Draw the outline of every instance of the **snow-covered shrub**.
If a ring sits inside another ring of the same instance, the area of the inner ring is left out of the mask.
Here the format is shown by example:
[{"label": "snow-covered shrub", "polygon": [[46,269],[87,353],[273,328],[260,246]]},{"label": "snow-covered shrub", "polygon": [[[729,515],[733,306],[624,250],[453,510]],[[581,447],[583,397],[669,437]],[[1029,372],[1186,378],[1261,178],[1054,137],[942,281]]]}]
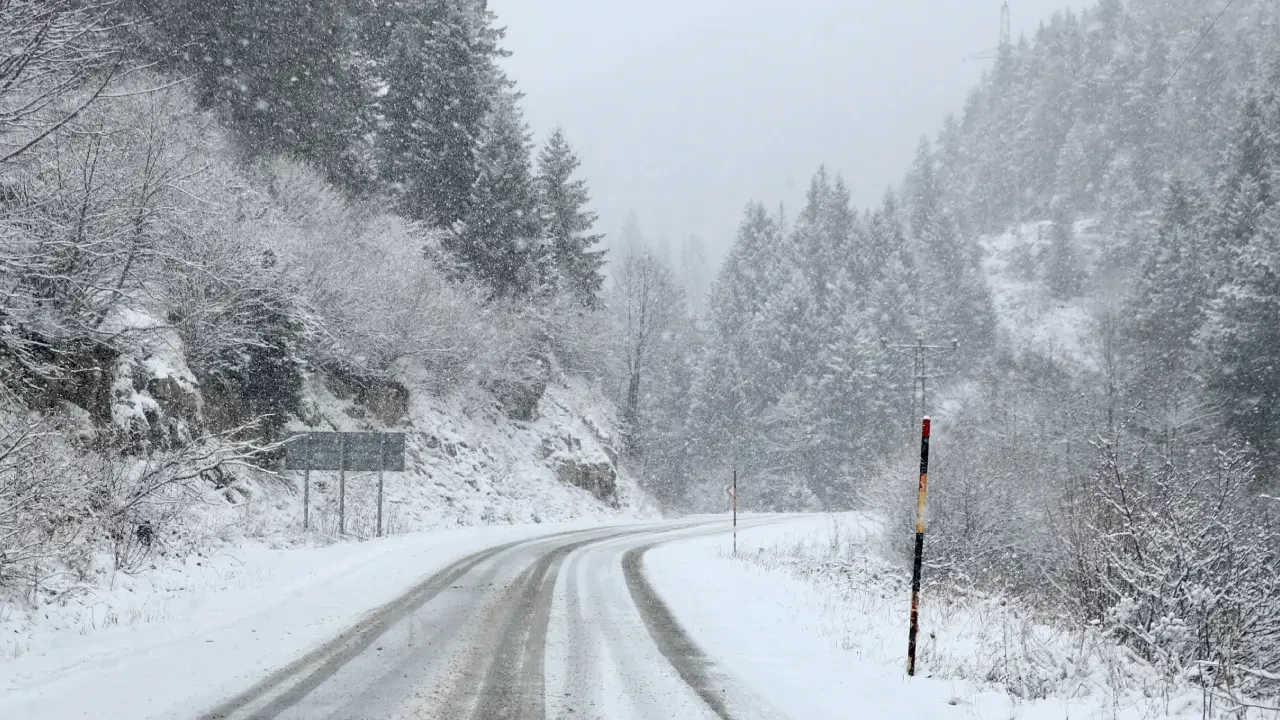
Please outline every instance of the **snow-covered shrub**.
[{"label": "snow-covered shrub", "polygon": [[189,522],[192,507],[207,500],[206,492],[228,482],[236,467],[256,462],[268,449],[236,441],[242,433],[235,430],[218,435],[208,435],[183,445],[155,450],[142,455],[104,452],[80,459],[89,492],[94,525],[111,549],[115,570],[134,570],[153,548],[163,547],[168,537],[181,535],[180,527]]},{"label": "snow-covered shrub", "polygon": [[[924,580],[935,591],[1008,596],[1035,610],[1037,621],[1125,649],[1115,658],[1139,658],[1174,683],[1197,680],[1213,692],[1241,692],[1254,697],[1275,694],[1280,656],[1280,528],[1275,509],[1258,496],[1255,475],[1243,452],[1215,447],[1212,436],[1171,437],[1148,432],[1130,407],[1108,375],[1069,374],[1049,362],[1030,357],[992,369],[988,377],[962,392],[964,409],[936,422],[931,458]],[[893,521],[886,537],[889,553],[907,567],[912,551],[916,458],[906,453],[871,485],[866,502]]]},{"label": "snow-covered shrub", "polygon": [[[1051,362],[1029,354],[1018,361],[1008,361],[963,388],[963,408],[934,419],[927,508],[926,579],[966,589],[1034,596],[1043,585],[1042,561],[1054,539],[1046,520],[1055,512],[1060,490],[1094,459],[1086,440],[1088,430],[1078,419],[1079,388],[1071,376]],[[894,521],[901,532],[891,534],[893,554],[908,559],[913,547],[918,449],[915,442],[875,477],[863,501]]]},{"label": "snow-covered shrub", "polygon": [[1057,516],[1058,552],[1050,565],[1053,586],[1077,616],[1101,628],[1168,673],[1196,677],[1213,686],[1278,689],[1274,670],[1280,666],[1280,612],[1274,600],[1280,596],[1280,527],[1273,509],[1261,504],[1250,486],[1254,475],[1242,451],[1208,449],[1183,457],[1162,455],[1157,449],[1117,434],[1097,440],[1097,468]]},{"label": "snow-covered shrub", "polygon": [[9,592],[33,589],[41,575],[41,566],[61,566],[82,549],[78,541],[85,532],[84,522],[89,514],[89,490],[80,480],[58,450],[54,428],[25,419],[20,413],[6,411],[0,418],[0,599]]}]

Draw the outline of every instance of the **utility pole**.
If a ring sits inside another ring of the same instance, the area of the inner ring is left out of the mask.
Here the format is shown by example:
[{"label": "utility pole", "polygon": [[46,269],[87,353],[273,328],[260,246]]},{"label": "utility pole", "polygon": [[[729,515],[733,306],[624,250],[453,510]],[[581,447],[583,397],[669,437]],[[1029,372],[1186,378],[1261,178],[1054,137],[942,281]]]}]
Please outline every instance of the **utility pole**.
[{"label": "utility pole", "polygon": [[930,358],[958,351],[959,341],[953,339],[949,345],[926,345],[922,334],[917,334],[916,342],[911,344],[891,344],[884,342],[887,348],[911,352],[913,359],[913,401],[911,409],[909,426],[915,425],[916,419],[928,414],[927,397],[927,380],[945,378],[945,374],[930,375],[927,371],[928,362]]},{"label": "utility pole", "polygon": [[916,670],[916,657],[925,527],[925,512],[928,482],[929,448],[931,432],[931,420],[928,413],[927,396],[928,380],[940,378],[946,375],[929,375],[928,368],[930,358],[958,351],[959,341],[953,339],[949,345],[927,345],[922,334],[917,334],[915,344],[890,344],[885,341],[885,347],[903,351],[910,351],[913,359],[913,396],[911,424],[918,418],[922,418],[920,439],[921,445],[915,516],[915,527],[909,628],[907,674],[914,677]]}]

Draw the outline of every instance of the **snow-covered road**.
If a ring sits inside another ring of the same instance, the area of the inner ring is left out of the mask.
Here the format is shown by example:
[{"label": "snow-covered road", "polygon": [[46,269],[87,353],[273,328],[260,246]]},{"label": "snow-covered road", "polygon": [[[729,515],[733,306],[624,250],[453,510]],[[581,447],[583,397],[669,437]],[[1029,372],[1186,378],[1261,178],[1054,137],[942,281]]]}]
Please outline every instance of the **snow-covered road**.
[{"label": "snow-covered road", "polygon": [[563,718],[781,718],[733,687],[732,675],[716,667],[690,640],[643,574],[642,557],[647,548],[685,538],[725,533],[726,522],[703,520],[569,532],[484,550],[453,563],[337,639],[201,717],[206,718],[279,718],[283,720]]},{"label": "snow-covered road", "polygon": [[[346,719],[421,718],[785,718],[741,685],[730,668],[721,667],[692,641],[645,573],[644,556],[648,549],[728,533],[726,519],[697,518],[667,522],[583,528],[509,528],[429,534],[362,546],[330,548],[342,566],[282,591],[268,587],[257,604],[246,602],[242,612],[198,614],[154,627],[124,628],[0,664],[0,718],[245,718]],[[784,522],[781,517],[744,520],[746,526]]]}]

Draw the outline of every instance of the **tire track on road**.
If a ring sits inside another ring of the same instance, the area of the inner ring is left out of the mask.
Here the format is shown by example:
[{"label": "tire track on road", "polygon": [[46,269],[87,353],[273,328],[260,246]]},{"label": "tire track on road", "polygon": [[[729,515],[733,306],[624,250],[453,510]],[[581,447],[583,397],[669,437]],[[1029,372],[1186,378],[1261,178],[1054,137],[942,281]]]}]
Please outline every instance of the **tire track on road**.
[{"label": "tire track on road", "polygon": [[389,628],[438,595],[477,566],[498,554],[522,545],[591,532],[586,529],[508,543],[465,556],[424,580],[399,597],[374,610],[363,620],[328,642],[260,681],[247,690],[200,716],[200,720],[226,720],[242,716],[262,720],[273,718],[299,701],[362,652],[366,651],[373,641]]},{"label": "tire track on road", "polygon": [[[650,635],[661,652],[684,681],[721,720],[783,719],[784,715],[742,686],[712,660],[692,639],[653,587],[644,573],[643,564],[644,555],[653,548],[676,540],[649,543],[629,550],[623,556],[622,563],[628,589]],[[752,525],[769,524],[776,521],[763,521]]]},{"label": "tire track on road", "polygon": [[526,720],[546,720],[546,701],[545,655],[550,614],[558,573],[569,555],[589,545],[625,537],[654,532],[649,528],[605,535],[560,546],[544,556],[522,577],[522,590],[518,601],[509,613],[502,636],[492,654],[493,659],[483,682],[477,690],[477,704],[471,716],[474,720],[493,720],[515,718]]}]

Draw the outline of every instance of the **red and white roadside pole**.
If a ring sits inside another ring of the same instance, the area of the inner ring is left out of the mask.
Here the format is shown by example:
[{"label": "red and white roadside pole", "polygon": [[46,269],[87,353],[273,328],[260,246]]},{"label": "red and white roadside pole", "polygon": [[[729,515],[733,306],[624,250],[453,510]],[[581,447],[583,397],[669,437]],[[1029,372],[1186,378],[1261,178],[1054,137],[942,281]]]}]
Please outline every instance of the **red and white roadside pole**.
[{"label": "red and white roadside pole", "polygon": [[925,513],[928,479],[929,446],[931,425],[931,419],[927,416],[923,418],[922,426],[920,466],[916,512],[916,529],[912,577],[907,670],[908,676],[915,676],[919,605],[919,594],[921,582],[925,527]]},{"label": "red and white roadside pole", "polygon": [[733,523],[733,553],[736,557],[737,542],[736,544],[737,530],[737,476],[736,469],[733,469],[731,485],[726,487],[725,492],[730,500]]},{"label": "red and white roadside pole", "polygon": [[736,541],[737,535],[737,474],[735,469],[732,476],[732,488],[731,493],[732,499],[733,531],[733,553],[735,557],[737,545]]}]

